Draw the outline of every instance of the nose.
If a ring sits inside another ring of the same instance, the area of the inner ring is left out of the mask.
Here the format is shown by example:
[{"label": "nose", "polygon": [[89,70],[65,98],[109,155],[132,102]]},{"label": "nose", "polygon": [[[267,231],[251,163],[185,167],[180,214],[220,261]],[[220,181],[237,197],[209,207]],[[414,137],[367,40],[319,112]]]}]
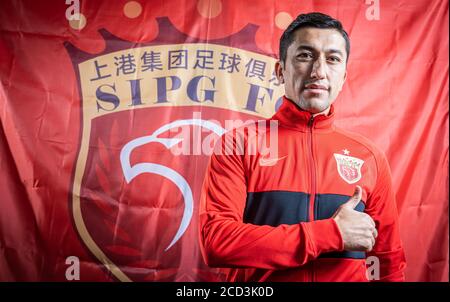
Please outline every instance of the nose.
[{"label": "nose", "polygon": [[313,78],[320,79],[324,79],[326,76],[326,65],[322,58],[318,57],[314,62],[312,68],[311,77]]}]

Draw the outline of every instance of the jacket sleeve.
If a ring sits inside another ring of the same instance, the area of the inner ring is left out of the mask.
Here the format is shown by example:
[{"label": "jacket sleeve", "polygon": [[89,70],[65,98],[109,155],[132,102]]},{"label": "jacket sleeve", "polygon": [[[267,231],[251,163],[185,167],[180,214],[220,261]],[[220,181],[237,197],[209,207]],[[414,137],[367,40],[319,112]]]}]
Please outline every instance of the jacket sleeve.
[{"label": "jacket sleeve", "polygon": [[[214,154],[211,156],[204,181],[200,200],[199,219],[200,246],[204,260],[210,267],[247,267],[269,269],[280,269],[300,266],[318,257],[320,253],[343,250],[343,242],[338,227],[333,219],[273,227],[268,225],[255,225],[243,222],[243,215],[247,196],[246,177],[244,163],[245,155],[227,155],[223,148],[216,146]],[[217,150],[221,150],[222,155],[218,154]]]},{"label": "jacket sleeve", "polygon": [[[398,215],[390,170],[387,160],[381,152],[377,158],[378,171],[376,184],[372,193],[368,196],[367,207],[365,212],[370,215],[375,222],[378,234],[374,248],[367,256],[368,271],[370,277],[372,271],[369,267],[378,261],[379,264],[379,280],[374,273],[373,278],[368,278],[372,281],[382,281],[387,282],[404,281],[404,270],[406,266],[406,262],[404,252],[400,238],[399,229]],[[375,256],[376,262],[371,262],[370,256]]]}]

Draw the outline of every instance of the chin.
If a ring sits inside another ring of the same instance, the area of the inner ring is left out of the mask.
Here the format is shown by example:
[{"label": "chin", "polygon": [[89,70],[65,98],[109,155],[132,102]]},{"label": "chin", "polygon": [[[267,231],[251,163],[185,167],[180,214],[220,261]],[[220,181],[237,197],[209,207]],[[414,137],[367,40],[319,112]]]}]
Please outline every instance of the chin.
[{"label": "chin", "polygon": [[313,113],[313,114],[321,112],[325,110],[330,106],[329,102],[324,100],[318,99],[307,99],[309,100],[304,100],[300,101],[300,108],[301,108],[306,111]]}]

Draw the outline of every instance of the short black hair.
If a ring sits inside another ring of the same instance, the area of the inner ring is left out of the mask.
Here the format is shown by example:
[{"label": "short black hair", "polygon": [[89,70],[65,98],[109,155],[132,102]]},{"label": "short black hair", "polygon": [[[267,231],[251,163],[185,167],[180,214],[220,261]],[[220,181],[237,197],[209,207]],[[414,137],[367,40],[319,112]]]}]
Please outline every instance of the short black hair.
[{"label": "short black hair", "polygon": [[327,29],[335,29],[342,35],[346,43],[347,63],[350,52],[350,41],[347,32],[343,28],[341,22],[325,14],[316,12],[311,13],[303,14],[298,15],[296,19],[287,27],[280,39],[279,49],[280,61],[285,62],[287,54],[287,50],[290,45],[293,41],[294,32],[301,28],[309,27]]}]

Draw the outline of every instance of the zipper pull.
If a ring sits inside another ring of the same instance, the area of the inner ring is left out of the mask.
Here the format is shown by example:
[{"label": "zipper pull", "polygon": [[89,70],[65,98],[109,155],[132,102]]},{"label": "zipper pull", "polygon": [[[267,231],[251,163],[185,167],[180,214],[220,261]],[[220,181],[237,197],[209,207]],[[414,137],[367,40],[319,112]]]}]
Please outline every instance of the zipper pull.
[{"label": "zipper pull", "polygon": [[312,115],[308,122],[308,127],[312,128],[313,123],[314,119],[314,115],[313,117]]}]

